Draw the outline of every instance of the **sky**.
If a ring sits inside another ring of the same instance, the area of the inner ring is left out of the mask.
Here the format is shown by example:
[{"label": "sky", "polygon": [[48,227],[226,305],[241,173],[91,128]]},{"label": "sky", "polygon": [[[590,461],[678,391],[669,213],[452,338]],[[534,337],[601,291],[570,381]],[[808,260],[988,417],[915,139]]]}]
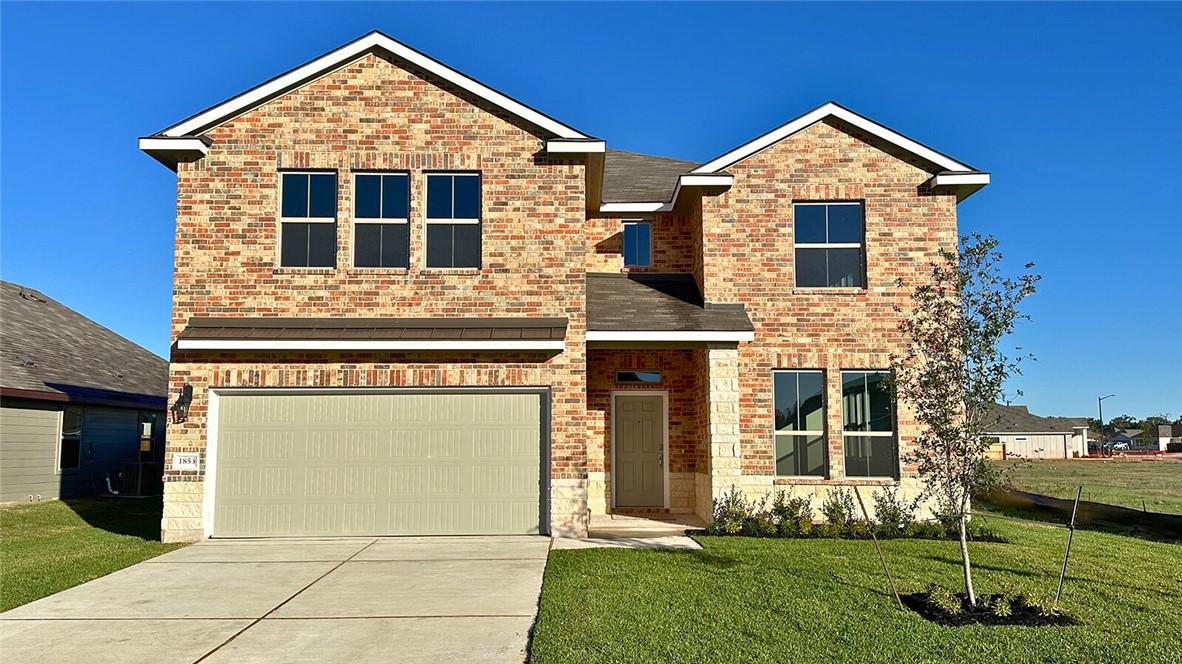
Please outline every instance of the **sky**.
[{"label": "sky", "polygon": [[1043,281],[1025,306],[1031,317],[1009,341],[1038,357],[1009,387],[1025,394],[1011,399],[1044,416],[1096,416],[1096,397],[1111,393],[1104,415],[1182,414],[1182,85],[1182,4],[933,4],[559,4],[261,3],[257,4],[0,3],[0,278],[35,288],[166,358],[168,353],[175,198],[175,174],[137,150],[136,138],[153,133],[376,28],[616,148],[704,162],[830,99],[993,175],[992,184],[959,205],[960,229],[996,235],[1012,271],[1032,260]]}]

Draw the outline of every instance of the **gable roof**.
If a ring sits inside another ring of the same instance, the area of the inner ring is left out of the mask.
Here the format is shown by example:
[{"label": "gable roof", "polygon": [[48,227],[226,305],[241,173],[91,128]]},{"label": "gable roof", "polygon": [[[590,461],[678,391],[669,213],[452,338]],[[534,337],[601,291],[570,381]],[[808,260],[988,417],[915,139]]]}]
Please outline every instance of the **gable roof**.
[{"label": "gable roof", "polygon": [[606,202],[671,202],[679,176],[690,173],[699,163],[624,151],[608,149],[605,155],[602,200]]},{"label": "gable roof", "polygon": [[1011,405],[995,404],[987,417],[986,430],[991,433],[1073,433],[1074,429],[1088,426],[1087,418],[1041,417],[1030,413],[1027,407],[1022,405]]},{"label": "gable roof", "polygon": [[717,173],[827,118],[836,118],[879,138],[938,167],[942,172],[962,174],[967,173],[986,175],[986,184],[988,175],[871,120],[834,102],[830,101],[800,116],[703,164],[692,172],[696,174]]},{"label": "gable roof", "polygon": [[7,396],[25,396],[63,401],[78,400],[125,402],[129,406],[142,405],[163,408],[168,390],[168,362],[158,356],[33,289],[5,281],[0,281],[0,318],[4,322],[0,334],[0,386]]},{"label": "gable roof", "polygon": [[591,137],[476,80],[379,31],[375,30],[359,38],[154,134],[154,138],[182,138],[193,137],[375,51],[383,52],[428,72],[562,139],[586,140]]}]

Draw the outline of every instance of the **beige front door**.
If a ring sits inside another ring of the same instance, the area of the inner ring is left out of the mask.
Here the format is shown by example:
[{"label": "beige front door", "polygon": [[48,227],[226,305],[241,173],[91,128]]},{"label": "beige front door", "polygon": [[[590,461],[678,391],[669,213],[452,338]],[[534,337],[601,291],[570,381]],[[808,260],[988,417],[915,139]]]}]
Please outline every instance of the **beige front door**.
[{"label": "beige front door", "polygon": [[614,433],[615,455],[614,475],[615,507],[664,507],[664,443],[666,426],[662,396],[647,396],[616,395],[614,402]]}]

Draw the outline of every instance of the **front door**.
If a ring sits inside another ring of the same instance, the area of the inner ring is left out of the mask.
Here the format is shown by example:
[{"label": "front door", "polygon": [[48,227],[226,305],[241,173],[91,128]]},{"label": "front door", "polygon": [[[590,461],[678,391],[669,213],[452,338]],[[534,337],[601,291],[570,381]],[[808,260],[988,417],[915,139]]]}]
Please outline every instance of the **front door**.
[{"label": "front door", "polygon": [[664,449],[665,427],[662,396],[644,396],[616,395],[614,405],[615,483],[615,507],[664,507]]}]

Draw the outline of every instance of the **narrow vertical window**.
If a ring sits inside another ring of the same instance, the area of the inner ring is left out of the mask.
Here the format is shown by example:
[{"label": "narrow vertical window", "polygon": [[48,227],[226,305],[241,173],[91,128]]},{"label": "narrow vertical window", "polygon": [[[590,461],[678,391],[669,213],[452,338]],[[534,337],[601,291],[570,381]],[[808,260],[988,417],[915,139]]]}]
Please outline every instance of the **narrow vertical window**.
[{"label": "narrow vertical window", "polygon": [[647,221],[633,220],[625,220],[624,224],[623,237],[623,248],[624,266],[629,267],[648,267],[652,266],[651,251],[651,223]]},{"label": "narrow vertical window", "polygon": [[280,267],[336,267],[337,177],[335,173],[299,173],[283,172],[281,176],[280,231]]},{"label": "narrow vertical window", "polygon": [[885,383],[888,374],[883,371],[842,371],[843,440],[846,477],[873,477],[894,478],[898,476],[899,464],[895,435],[892,400]]},{"label": "narrow vertical window", "polygon": [[797,287],[862,287],[864,280],[863,209],[859,202],[835,202],[831,203],[798,203],[793,205],[793,218],[795,253],[795,282]]},{"label": "narrow vertical window", "polygon": [[776,474],[782,476],[817,476],[822,477],[826,475],[826,443],[824,405],[824,374],[820,371],[774,371],[773,375],[774,431]]},{"label": "narrow vertical window", "polygon": [[409,175],[404,173],[389,174],[355,174],[353,195],[354,207],[354,267],[409,268]]},{"label": "narrow vertical window", "polygon": [[481,264],[481,177],[479,173],[427,174],[426,229],[426,267],[445,267],[479,268]]},{"label": "narrow vertical window", "polygon": [[82,407],[66,406],[62,412],[62,419],[59,455],[59,469],[63,470],[76,469],[80,466],[81,444],[81,436],[83,415]]}]

